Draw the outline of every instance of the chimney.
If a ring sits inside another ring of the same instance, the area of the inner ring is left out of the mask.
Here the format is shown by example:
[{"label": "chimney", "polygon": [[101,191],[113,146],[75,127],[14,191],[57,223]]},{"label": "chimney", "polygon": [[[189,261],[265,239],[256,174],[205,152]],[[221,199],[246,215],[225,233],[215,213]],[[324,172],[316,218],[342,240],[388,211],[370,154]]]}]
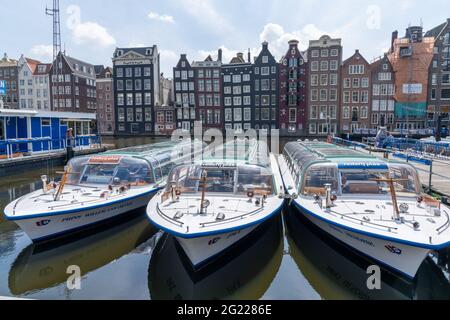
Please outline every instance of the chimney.
[{"label": "chimney", "polygon": [[251,63],[251,56],[250,47],[248,50],[248,63]]},{"label": "chimney", "polygon": [[263,49],[268,49],[268,42],[266,41],[265,40],[262,44]]},{"label": "chimney", "polygon": [[186,59],[187,58],[187,54],[182,54],[180,55],[181,59]]},{"label": "chimney", "polygon": [[389,51],[394,52],[394,44],[396,39],[397,41],[398,36],[398,32],[397,30],[392,33],[391,44],[391,50]]},{"label": "chimney", "polygon": [[219,49],[218,52],[218,61],[221,62],[222,62],[222,49]]},{"label": "chimney", "polygon": [[243,61],[244,60],[243,57],[243,53],[239,52],[238,54],[237,52],[237,58],[238,58]]}]

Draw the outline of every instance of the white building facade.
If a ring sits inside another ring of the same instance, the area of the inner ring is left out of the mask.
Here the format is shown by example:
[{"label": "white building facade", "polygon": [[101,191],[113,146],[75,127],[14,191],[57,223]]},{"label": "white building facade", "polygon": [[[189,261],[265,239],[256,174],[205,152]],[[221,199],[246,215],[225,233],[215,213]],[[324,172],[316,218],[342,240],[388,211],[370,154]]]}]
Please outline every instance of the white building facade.
[{"label": "white building facade", "polygon": [[19,102],[19,109],[46,110],[50,110],[50,100],[49,73],[51,66],[50,64],[45,64],[33,59],[26,58],[22,55],[18,63]]}]

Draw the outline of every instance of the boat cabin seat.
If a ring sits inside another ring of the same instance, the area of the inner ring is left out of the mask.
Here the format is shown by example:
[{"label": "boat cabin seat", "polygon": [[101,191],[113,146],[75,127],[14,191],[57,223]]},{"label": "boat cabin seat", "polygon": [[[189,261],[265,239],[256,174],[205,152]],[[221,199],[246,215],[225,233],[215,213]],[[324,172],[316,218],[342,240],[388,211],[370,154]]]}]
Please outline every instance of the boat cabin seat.
[{"label": "boat cabin seat", "polygon": [[308,195],[312,195],[316,194],[319,195],[324,196],[326,192],[325,188],[321,187],[304,187],[304,194]]},{"label": "boat cabin seat", "polygon": [[367,181],[363,182],[359,181],[357,182],[353,182],[349,181],[348,183],[347,181],[347,187],[348,193],[365,194],[378,194],[379,192],[379,188],[377,183],[375,182]]}]

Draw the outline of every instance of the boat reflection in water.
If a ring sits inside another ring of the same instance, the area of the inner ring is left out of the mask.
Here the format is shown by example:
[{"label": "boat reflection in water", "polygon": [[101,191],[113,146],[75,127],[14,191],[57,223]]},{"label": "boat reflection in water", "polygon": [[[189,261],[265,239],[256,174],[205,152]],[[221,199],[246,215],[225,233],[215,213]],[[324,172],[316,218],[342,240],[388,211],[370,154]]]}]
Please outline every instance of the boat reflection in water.
[{"label": "boat reflection in water", "polygon": [[150,262],[149,271],[149,290],[152,299],[202,300],[223,299],[258,299],[262,297],[272,282],[280,267],[283,255],[282,229],[281,218],[277,216],[265,222],[256,232],[233,248],[229,250],[215,262],[198,271],[194,271],[182,249],[173,236],[166,234],[161,238],[156,247]]},{"label": "boat reflection in water", "polygon": [[366,269],[374,263],[331,237],[300,215],[289,211],[286,221],[288,233],[288,240],[291,255],[301,271],[316,291],[325,299],[382,299],[387,300],[422,299],[450,299],[450,284],[442,272],[430,259],[426,259],[418,271],[417,277],[413,280],[398,276],[394,273],[381,267],[381,290],[370,290],[367,285],[367,281],[372,273],[368,274]]},{"label": "boat reflection in water", "polygon": [[50,247],[45,245],[30,245],[21,252],[12,266],[9,275],[9,287],[12,294],[17,295],[26,295],[64,283],[68,276],[66,272],[68,266],[73,265],[79,266],[84,276],[91,272],[112,262],[129,253],[152,237],[158,231],[149,225],[146,219],[141,215],[140,216],[109,228],[105,227],[101,232],[69,242],[56,244]]}]

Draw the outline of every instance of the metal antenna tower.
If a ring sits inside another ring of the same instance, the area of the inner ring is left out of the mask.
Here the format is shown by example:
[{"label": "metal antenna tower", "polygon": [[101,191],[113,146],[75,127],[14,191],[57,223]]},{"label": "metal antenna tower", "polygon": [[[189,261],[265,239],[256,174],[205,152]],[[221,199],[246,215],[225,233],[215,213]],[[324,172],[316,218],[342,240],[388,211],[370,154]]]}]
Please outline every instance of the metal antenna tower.
[{"label": "metal antenna tower", "polygon": [[[51,83],[56,84],[59,80],[59,76],[62,72],[61,67],[62,67],[61,44],[60,11],[59,0],[53,0],[53,8],[50,9],[46,7],[45,11],[46,15],[53,16],[53,58],[52,79]],[[52,96],[51,98],[53,102],[53,109],[57,110],[59,106],[58,105],[53,98],[58,92],[52,92]],[[58,88],[58,86],[53,85],[53,88]]]}]

